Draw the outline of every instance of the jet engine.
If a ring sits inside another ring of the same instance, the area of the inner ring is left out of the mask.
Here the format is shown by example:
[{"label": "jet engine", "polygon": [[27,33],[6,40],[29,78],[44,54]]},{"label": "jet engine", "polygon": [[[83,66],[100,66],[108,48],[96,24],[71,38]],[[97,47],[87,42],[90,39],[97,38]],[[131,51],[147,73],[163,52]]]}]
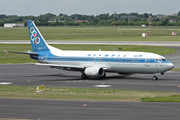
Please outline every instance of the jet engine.
[{"label": "jet engine", "polygon": [[97,67],[87,67],[84,72],[86,76],[90,77],[94,76],[93,77],[99,76],[97,77],[102,77],[105,73],[103,68]]}]

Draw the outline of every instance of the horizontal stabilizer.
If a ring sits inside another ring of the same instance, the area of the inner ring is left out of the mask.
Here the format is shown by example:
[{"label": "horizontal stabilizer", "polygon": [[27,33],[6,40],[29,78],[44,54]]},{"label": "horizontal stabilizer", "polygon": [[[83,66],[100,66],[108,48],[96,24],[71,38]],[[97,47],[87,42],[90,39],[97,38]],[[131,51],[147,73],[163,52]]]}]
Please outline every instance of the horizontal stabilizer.
[{"label": "horizontal stabilizer", "polygon": [[36,53],[30,53],[24,52],[12,51],[5,50],[4,52],[8,52],[21,54],[34,55],[39,55]]}]

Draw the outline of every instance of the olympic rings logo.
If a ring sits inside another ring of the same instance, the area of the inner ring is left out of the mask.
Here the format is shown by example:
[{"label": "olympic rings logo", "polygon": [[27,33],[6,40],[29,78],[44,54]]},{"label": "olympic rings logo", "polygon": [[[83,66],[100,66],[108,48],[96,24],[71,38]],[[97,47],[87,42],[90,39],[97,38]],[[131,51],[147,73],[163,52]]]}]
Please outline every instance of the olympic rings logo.
[{"label": "olympic rings logo", "polygon": [[36,32],[34,27],[31,27],[30,30],[31,36],[31,40],[33,43],[34,44],[39,44],[40,43],[40,39],[37,33],[38,32]]}]

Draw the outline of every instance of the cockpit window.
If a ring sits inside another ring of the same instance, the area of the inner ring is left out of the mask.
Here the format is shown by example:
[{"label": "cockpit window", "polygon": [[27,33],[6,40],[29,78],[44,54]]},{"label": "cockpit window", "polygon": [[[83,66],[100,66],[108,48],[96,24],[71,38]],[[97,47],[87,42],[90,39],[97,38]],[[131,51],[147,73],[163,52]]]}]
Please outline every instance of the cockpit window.
[{"label": "cockpit window", "polygon": [[166,61],[166,59],[162,59],[162,61]]}]

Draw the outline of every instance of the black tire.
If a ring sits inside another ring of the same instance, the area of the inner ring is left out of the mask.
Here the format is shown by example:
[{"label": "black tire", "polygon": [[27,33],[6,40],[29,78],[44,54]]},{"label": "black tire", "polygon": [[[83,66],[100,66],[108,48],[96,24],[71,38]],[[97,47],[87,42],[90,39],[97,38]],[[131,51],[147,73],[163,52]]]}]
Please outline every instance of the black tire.
[{"label": "black tire", "polygon": [[103,78],[107,77],[106,76],[106,73],[104,73]]},{"label": "black tire", "polygon": [[106,73],[104,73],[104,75],[99,78],[105,78],[106,77]]},{"label": "black tire", "polygon": [[83,73],[81,76],[82,79],[87,79],[88,77]]},{"label": "black tire", "polygon": [[157,76],[153,76],[153,80],[155,81],[159,79],[158,78]]}]

